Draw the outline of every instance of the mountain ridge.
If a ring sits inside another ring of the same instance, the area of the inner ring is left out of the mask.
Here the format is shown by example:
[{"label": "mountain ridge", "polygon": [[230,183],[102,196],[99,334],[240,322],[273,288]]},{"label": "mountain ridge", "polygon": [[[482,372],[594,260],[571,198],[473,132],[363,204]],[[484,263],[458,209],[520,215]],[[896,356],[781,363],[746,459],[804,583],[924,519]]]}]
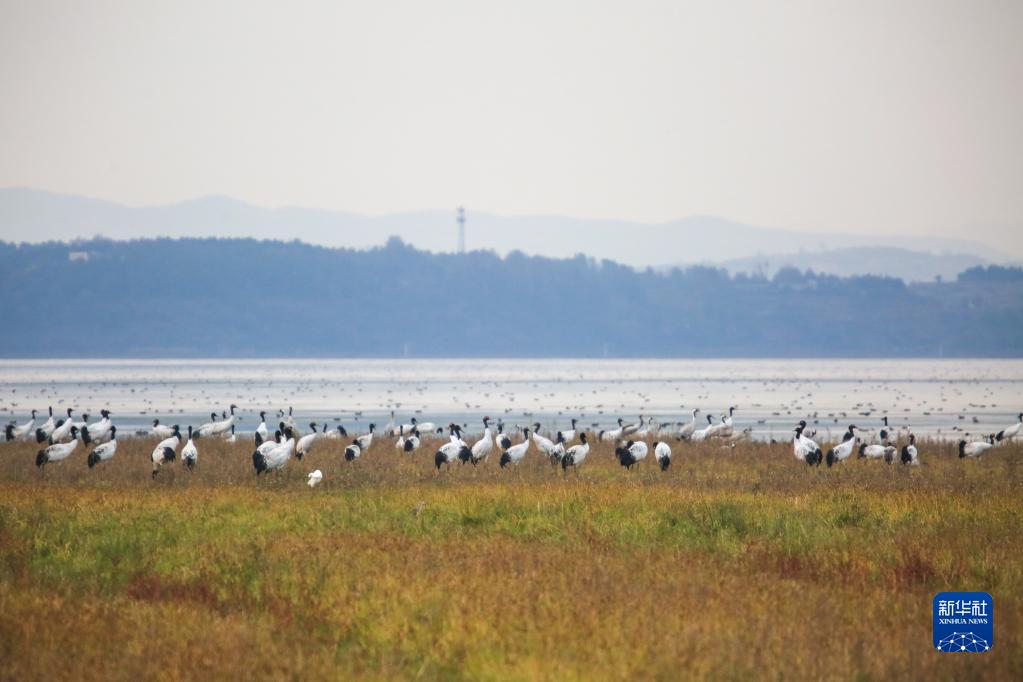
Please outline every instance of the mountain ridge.
[{"label": "mountain ridge", "polygon": [[[136,237],[253,237],[259,239],[294,239],[324,246],[366,248],[383,244],[392,234],[421,249],[436,252],[454,252],[457,243],[453,211],[428,210],[371,216],[337,210],[288,206],[266,208],[224,195],[210,195],[159,206],[129,206],[109,201],[28,188],[0,188],[0,238],[14,242],[66,241],[97,236],[120,240]],[[993,247],[970,240],[889,235],[823,234],[749,225],[714,216],[696,215],[661,223],[643,223],[625,220],[580,218],[540,214],[504,215],[468,211],[467,242],[470,249],[486,248],[503,255],[515,250],[532,255],[568,257],[581,252],[598,259],[614,260],[635,267],[664,267],[664,263],[722,263],[731,260],[851,247],[886,246],[930,253],[952,252],[971,255],[986,261],[1000,262],[1003,258]]]}]

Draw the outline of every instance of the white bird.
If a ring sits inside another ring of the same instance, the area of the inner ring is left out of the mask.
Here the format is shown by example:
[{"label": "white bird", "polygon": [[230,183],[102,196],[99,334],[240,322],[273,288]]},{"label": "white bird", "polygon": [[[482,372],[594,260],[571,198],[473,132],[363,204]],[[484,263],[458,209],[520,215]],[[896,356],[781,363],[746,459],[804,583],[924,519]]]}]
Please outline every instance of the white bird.
[{"label": "white bird", "polygon": [[95,447],[88,456],[87,461],[88,466],[91,470],[96,464],[111,460],[115,454],[117,449],[116,432],[116,426],[111,426],[110,440]]},{"label": "white bird", "polygon": [[732,436],[734,431],[733,429],[732,416],[735,408],[730,406],[728,415],[721,415],[720,422],[712,432],[706,435],[715,437],[728,438]]},{"label": "white bird", "polygon": [[915,434],[909,434],[909,443],[902,448],[900,459],[903,465],[919,466],[918,452],[915,443]]},{"label": "white bird", "polygon": [[54,443],[60,442],[67,438],[70,435],[72,428],[77,428],[74,424],[72,417],[73,408],[67,408],[67,418],[59,422],[49,438]]},{"label": "white bird", "polygon": [[8,424],[5,429],[6,440],[9,441],[26,439],[32,436],[32,429],[34,425],[37,411],[34,408],[31,412],[31,419],[19,427],[14,423]]},{"label": "white bird", "polygon": [[438,429],[433,422],[418,423],[416,417],[411,418],[412,429],[406,429],[419,431],[419,433],[424,433],[433,434],[442,432],[442,429]]},{"label": "white bird", "polygon": [[46,422],[45,422],[36,429],[35,434],[37,443],[41,443],[49,439],[56,427],[56,423],[53,416],[53,409],[51,405],[49,408],[49,417]]},{"label": "white bird", "polygon": [[826,461],[829,468],[837,462],[842,462],[849,458],[859,441],[859,438],[855,434],[857,427],[851,425],[843,438],[843,442],[829,450],[826,456]]},{"label": "white bird", "polygon": [[965,440],[959,440],[959,457],[964,458],[968,457],[973,458],[978,458],[994,446],[991,442],[981,441],[968,442]]},{"label": "white bird", "polygon": [[150,436],[162,439],[170,437],[174,432],[174,428],[166,425],[161,425],[159,419],[154,419],[152,428],[150,431]]},{"label": "white bird", "polygon": [[699,408],[694,408],[692,411],[692,420],[690,423],[682,425],[677,436],[679,440],[688,440],[692,437],[696,430],[696,415],[700,412]]},{"label": "white bird", "polygon": [[561,463],[563,471],[567,471],[567,467],[572,466],[578,473],[578,468],[585,460],[588,454],[590,447],[587,441],[587,437],[585,432],[579,434],[580,443],[567,449],[561,459]]},{"label": "white bird", "polygon": [[277,415],[286,426],[291,428],[293,434],[298,434],[297,425],[293,417],[293,407],[290,405],[286,415],[281,409]]},{"label": "white bird", "polygon": [[1000,442],[1000,441],[1014,438],[1019,435],[1023,426],[1023,413],[1018,414],[1018,422],[996,434],[996,440]]},{"label": "white bird", "polygon": [[256,434],[256,448],[253,454],[254,458],[257,453],[262,455],[265,457],[272,449],[281,444],[282,432],[279,430],[275,432],[273,439],[262,441],[260,436]]},{"label": "white bird", "polygon": [[412,434],[403,438],[402,449],[404,452],[409,453],[419,448],[420,444],[420,436],[418,430],[413,430]]},{"label": "white bird", "polygon": [[558,431],[556,435],[556,442],[567,444],[576,438],[576,429],[577,419],[572,417],[571,422],[572,428],[568,430]]},{"label": "white bird", "polygon": [[883,458],[886,463],[892,463],[897,452],[897,447],[878,443],[867,444],[862,442],[859,447],[859,458],[878,459]]},{"label": "white bird", "polygon": [[656,432],[658,425],[653,419],[646,419],[644,424],[644,418],[640,415],[640,424],[638,429],[637,429],[629,434],[634,439],[644,439],[648,437],[652,430]]},{"label": "white bird", "polygon": [[361,457],[362,449],[356,441],[347,446],[344,452],[344,459],[350,462]]},{"label": "white bird", "polygon": [[266,424],[266,412],[261,410],[259,414],[261,421],[254,432],[259,435],[263,443],[269,439],[270,433]]},{"label": "white bird", "polygon": [[203,436],[216,435],[224,433],[230,430],[235,421],[235,411],[238,405],[230,404],[230,416],[225,419],[217,421],[215,413],[211,414],[211,422],[200,426],[197,436]]},{"label": "white bird", "polygon": [[176,450],[176,449],[181,443],[182,438],[180,433],[179,426],[175,424],[171,428],[171,435],[159,442],[156,447],[157,449],[161,448],[170,447]]},{"label": "white bird", "polygon": [[639,420],[639,424],[633,424],[623,425],[619,422],[621,426],[623,436],[627,435],[634,434],[640,430],[644,423],[644,419],[642,415],[640,415]]},{"label": "white bird", "polygon": [[229,444],[233,444],[237,442],[237,439],[235,430],[235,426],[236,425],[232,424],[229,434],[225,434],[224,437],[225,441]]},{"label": "white bird", "polygon": [[307,485],[311,488],[315,487],[323,480],[323,473],[318,469],[314,471],[309,473],[307,479]]},{"label": "white bird", "polygon": [[806,427],[806,421],[801,421],[795,430],[793,441],[794,454],[796,459],[805,462],[809,465],[819,465],[823,460],[822,450],[816,442],[802,433]]},{"label": "white bird", "polygon": [[503,422],[499,419],[497,428],[499,429],[495,440],[496,446],[503,451],[506,450],[512,446],[511,438],[503,432]]},{"label": "white bird", "polygon": [[532,434],[533,441],[537,446],[541,453],[549,458],[554,458],[556,451],[554,442],[544,436],[540,435],[539,430],[542,425],[538,422],[534,424],[534,430]]},{"label": "white bird", "polygon": [[71,441],[67,443],[53,443],[43,450],[38,451],[36,461],[37,467],[42,468],[48,463],[54,463],[61,462],[69,457],[79,445],[77,440],[78,430],[75,425],[70,428]]},{"label": "white bird", "polygon": [[472,445],[471,452],[471,461],[474,466],[481,461],[487,460],[494,446],[494,442],[489,425],[489,416],[483,417],[484,431],[482,438]]},{"label": "white bird", "polygon": [[712,436],[719,426],[714,424],[713,423],[711,414],[706,416],[708,425],[704,428],[693,432],[690,438],[691,441],[698,442],[703,441]]},{"label": "white bird", "polygon": [[316,442],[324,436],[323,431],[317,432],[317,423],[311,421],[309,425],[312,432],[302,437],[298,440],[296,454],[297,459],[301,461],[303,457],[311,451]]},{"label": "white bird", "polygon": [[193,440],[193,430],[192,426],[188,426],[188,439],[184,447],[181,452],[182,463],[187,467],[189,471],[193,471],[197,461],[198,453],[197,448]]},{"label": "white bird", "polygon": [[100,443],[104,442],[109,439],[110,431],[113,425],[110,419],[110,412],[104,408],[101,412],[102,419],[100,421],[90,425],[85,425],[80,431],[83,443],[88,444],[93,442]]},{"label": "white bird", "polygon": [[630,470],[633,465],[646,458],[648,454],[648,447],[646,443],[642,441],[634,441],[630,440],[621,445],[617,446],[614,454],[618,457],[620,464]]},{"label": "white bird", "polygon": [[368,450],[371,446],[374,438],[374,431],[376,427],[375,423],[370,423],[368,428],[369,430],[368,434],[361,435],[356,437],[353,442],[359,445],[360,449],[364,451]]},{"label": "white bird", "polygon": [[734,431],[727,439],[734,444],[734,443],[746,440],[752,440],[752,435],[753,427],[747,427],[740,431]]},{"label": "white bird", "polygon": [[296,444],[294,436],[294,432],[291,427],[287,427],[284,436],[286,436],[286,440],[272,448],[265,455],[257,450],[253,456],[253,463],[257,476],[266,471],[278,471],[284,468],[294,452]]},{"label": "white bird", "polygon": [[524,441],[520,443],[507,448],[502,454],[500,461],[500,467],[505,468],[509,463],[517,465],[523,460],[528,451],[530,442],[530,429],[523,429]]},{"label": "white bird", "polygon": [[888,439],[891,432],[890,429],[887,416],[882,416],[882,425],[878,431],[871,432],[871,444],[879,443],[883,445],[888,445]]},{"label": "white bird", "polygon": [[598,440],[606,442],[615,441],[619,440],[624,434],[625,427],[623,418],[619,418],[617,421],[619,428],[611,430],[603,430],[598,433]]},{"label": "white bird", "polygon": [[662,471],[666,471],[669,467],[671,463],[672,454],[670,446],[665,441],[661,441],[656,444],[654,450],[654,456]]},{"label": "white bird", "polygon": [[178,425],[174,425],[173,430],[173,435],[158,443],[151,455],[151,459],[153,463],[153,468],[151,474],[152,478],[155,479],[160,469],[164,463],[171,462],[176,458],[176,448],[181,444],[181,436]]},{"label": "white bird", "polygon": [[439,447],[435,455],[435,465],[438,470],[445,464],[449,464],[457,459],[465,462],[470,461],[472,455],[471,451],[461,438],[455,439],[454,433],[451,440]]}]

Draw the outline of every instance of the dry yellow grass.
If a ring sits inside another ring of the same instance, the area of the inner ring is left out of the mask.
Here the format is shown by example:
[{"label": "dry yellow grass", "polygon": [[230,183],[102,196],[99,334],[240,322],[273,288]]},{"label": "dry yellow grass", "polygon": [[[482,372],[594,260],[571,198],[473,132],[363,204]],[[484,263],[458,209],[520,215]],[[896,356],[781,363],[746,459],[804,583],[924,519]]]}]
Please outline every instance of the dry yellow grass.
[{"label": "dry yellow grass", "polygon": [[[81,448],[69,462],[38,472],[32,444],[0,445],[0,677],[8,679],[356,678],[585,679],[773,678],[792,679],[1019,679],[1023,676],[1020,607],[1023,602],[1023,511],[1018,446],[1001,448],[979,461],[959,461],[952,446],[922,445],[920,469],[855,460],[833,469],[809,469],[794,460],[788,445],[675,445],[675,464],[663,475],[650,461],[628,473],[610,459],[610,445],[596,445],[578,476],[549,467],[533,450],[518,470],[500,470],[496,462],[435,472],[429,445],[408,458],[382,440],[355,465],[341,461],[342,442],[330,441],[280,475],[255,480],[248,445],[203,439],[198,470],[190,474],[175,462],[154,481],[149,480],[151,441],[123,440],[115,460],[90,472]],[[931,650],[931,597],[943,589],[990,591],[996,600],[995,648],[984,655],[944,655]],[[326,476],[320,488],[305,487],[305,473],[319,467]]]}]

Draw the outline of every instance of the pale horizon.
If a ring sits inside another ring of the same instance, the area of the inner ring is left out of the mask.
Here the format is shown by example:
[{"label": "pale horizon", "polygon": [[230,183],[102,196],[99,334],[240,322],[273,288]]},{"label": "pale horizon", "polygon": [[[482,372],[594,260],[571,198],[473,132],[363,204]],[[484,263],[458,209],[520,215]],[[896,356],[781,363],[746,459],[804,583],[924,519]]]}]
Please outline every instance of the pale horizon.
[{"label": "pale horizon", "polygon": [[381,3],[368,7],[314,1],[281,7],[270,3],[180,3],[164,5],[0,2],[0,89],[6,101],[0,119],[0,186],[22,186],[140,206],[170,204],[210,195],[227,196],[259,206],[300,206],[377,216],[461,205],[500,215],[555,215],[656,224],[693,215],[717,215],[742,223],[821,233],[899,234],[977,239],[1015,254],[1023,252],[1023,45],[1015,38],[1023,10],[1018,3],[752,3],[616,3],[598,8],[577,1],[496,7],[467,3]]}]

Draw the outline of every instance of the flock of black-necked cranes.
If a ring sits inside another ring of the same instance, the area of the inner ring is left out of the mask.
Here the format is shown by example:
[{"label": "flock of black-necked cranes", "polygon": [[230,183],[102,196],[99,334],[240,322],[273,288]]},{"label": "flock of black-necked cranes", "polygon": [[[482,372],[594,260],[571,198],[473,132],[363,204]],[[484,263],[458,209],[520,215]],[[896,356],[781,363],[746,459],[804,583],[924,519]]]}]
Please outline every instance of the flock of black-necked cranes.
[{"label": "flock of black-necked cranes", "polygon": [[[500,452],[499,463],[502,468],[523,462],[532,445],[554,465],[577,470],[586,461],[590,448],[589,435],[571,419],[571,428],[542,435],[540,422],[521,428],[521,441],[504,432],[504,423],[498,420],[493,431],[490,417],[483,417],[483,434],[470,445],[464,438],[464,427],[452,422],[445,427],[413,418],[406,424],[395,424],[393,412],[391,422],[379,432],[371,422],[367,433],[352,437],[342,455],[348,463],[357,460],[370,450],[378,433],[394,440],[397,451],[411,454],[420,449],[425,434],[442,439],[446,429],[448,437],[437,449],[433,460],[438,470],[457,461],[475,466],[488,461],[491,455]],[[716,422],[708,415],[706,427],[696,421],[699,409],[692,410],[692,421],[667,429],[641,416],[637,424],[618,419],[616,428],[596,432],[596,440],[615,443],[614,456],[627,470],[648,457],[653,442],[653,459],[662,471],[669,469],[673,456],[671,442],[717,441],[728,447],[752,438],[752,428],[738,430],[733,426],[734,406]],[[36,466],[67,461],[81,443],[93,447],[85,459],[89,469],[114,457],[117,450],[117,429],[108,410],[101,410],[101,420],[89,424],[87,413],[77,422],[70,407],[65,418],[55,418],[51,406],[48,419],[37,426],[35,409],[26,424],[9,423],[4,430],[8,441],[32,441],[49,444],[37,452]],[[884,416],[879,428],[863,430],[851,424],[838,444],[824,452],[803,420],[795,427],[792,442],[795,459],[812,466],[831,465],[856,457],[914,466],[921,464],[915,436],[906,426],[895,431]],[[302,435],[291,410],[277,412],[278,424],[272,433],[267,426],[265,410],[259,413],[261,421],[254,434],[255,448],[251,458],[256,475],[283,470],[294,456],[299,461],[323,439],[348,439],[349,435],[342,425],[332,428],[312,422],[309,433]],[[231,404],[228,412],[211,413],[210,421],[196,428],[188,425],[185,439],[178,425],[164,425],[156,418],[148,433],[139,434],[159,439],[152,452],[152,478],[156,478],[162,467],[178,458],[191,471],[197,466],[199,451],[196,440],[213,437],[236,443],[235,414],[238,405]],[[978,458],[994,446],[1018,438],[1023,427],[1023,412],[1012,425],[980,440],[958,442],[959,458]],[[308,485],[314,487],[324,478],[321,470],[308,473]]]}]

